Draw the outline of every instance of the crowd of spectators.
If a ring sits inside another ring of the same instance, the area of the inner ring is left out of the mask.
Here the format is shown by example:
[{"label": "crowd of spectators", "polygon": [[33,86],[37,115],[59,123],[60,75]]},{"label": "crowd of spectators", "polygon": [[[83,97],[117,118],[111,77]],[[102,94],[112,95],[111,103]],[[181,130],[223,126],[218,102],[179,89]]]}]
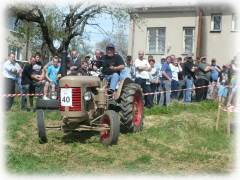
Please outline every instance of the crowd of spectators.
[{"label": "crowd of spectators", "polygon": [[[237,88],[237,68],[236,61],[237,57],[234,57],[230,64],[221,67],[217,65],[217,59],[212,59],[209,63],[209,59],[205,56],[194,59],[191,54],[184,57],[177,57],[174,55],[170,55],[157,60],[151,55],[146,58],[143,50],[138,52],[138,58],[133,61],[132,56],[127,56],[125,60],[116,52],[113,44],[108,44],[105,52],[96,49],[94,57],[85,56],[82,60],[76,50],[72,50],[69,54],[67,61],[67,75],[82,76],[98,76],[101,71],[109,82],[109,93],[113,95],[116,90],[118,82],[128,77],[141,86],[143,93],[153,93],[144,97],[145,107],[150,108],[154,105],[168,106],[173,101],[181,101],[185,103],[190,103],[193,101],[201,101],[207,99],[216,99],[220,96],[225,97],[229,96],[227,104],[229,107],[235,99]],[[54,56],[47,64],[43,64],[40,53],[31,56],[27,63],[22,67],[17,63],[14,54],[10,53],[3,66],[3,75],[6,85],[5,84],[4,94],[15,94],[16,85],[19,86],[20,93],[25,94],[43,94],[43,99],[48,100],[51,94],[56,94],[60,76],[61,61],[60,57]],[[33,108],[33,96],[23,96],[21,98],[21,109],[28,111]],[[5,110],[10,110],[13,103],[14,96],[5,98]]]}]

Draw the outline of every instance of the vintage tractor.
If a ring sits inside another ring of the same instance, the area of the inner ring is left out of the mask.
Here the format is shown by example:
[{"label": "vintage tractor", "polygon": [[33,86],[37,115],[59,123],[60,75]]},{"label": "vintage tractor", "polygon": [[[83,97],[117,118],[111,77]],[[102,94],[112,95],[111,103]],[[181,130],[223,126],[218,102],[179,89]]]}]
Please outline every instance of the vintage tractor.
[{"label": "vintage tractor", "polygon": [[98,131],[100,134],[100,140],[103,144],[108,145],[116,144],[117,143],[120,130],[127,132],[136,132],[141,130],[143,126],[143,96],[141,88],[139,85],[134,83],[128,78],[119,82],[117,92],[113,95],[108,93],[108,82],[106,82],[103,75],[98,76],[100,77],[88,76],[64,76],[60,81],[59,95],[58,100],[46,100],[38,99],[36,103],[37,123],[38,131],[40,142],[44,143],[47,142],[46,128],[55,128],[53,127],[45,127],[44,120],[44,110],[51,109],[55,109],[59,108],[62,118],[61,125],[57,127],[64,131],[66,133],[78,130],[81,131]]}]

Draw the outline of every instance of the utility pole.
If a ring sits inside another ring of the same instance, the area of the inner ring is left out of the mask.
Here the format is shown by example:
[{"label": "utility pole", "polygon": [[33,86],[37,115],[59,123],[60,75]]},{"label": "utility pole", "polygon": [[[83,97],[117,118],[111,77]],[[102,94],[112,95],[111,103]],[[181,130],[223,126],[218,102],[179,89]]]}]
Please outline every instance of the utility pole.
[{"label": "utility pole", "polygon": [[30,32],[30,22],[27,22],[27,27],[26,40],[26,61],[28,61],[28,56],[29,46]]},{"label": "utility pole", "polygon": [[197,25],[198,23],[197,36],[196,51],[196,57],[200,57],[201,55],[201,46],[202,34],[202,30],[203,26],[202,28],[203,22],[203,11],[200,7],[198,10],[197,8],[197,15],[198,19],[196,20],[198,20]]}]

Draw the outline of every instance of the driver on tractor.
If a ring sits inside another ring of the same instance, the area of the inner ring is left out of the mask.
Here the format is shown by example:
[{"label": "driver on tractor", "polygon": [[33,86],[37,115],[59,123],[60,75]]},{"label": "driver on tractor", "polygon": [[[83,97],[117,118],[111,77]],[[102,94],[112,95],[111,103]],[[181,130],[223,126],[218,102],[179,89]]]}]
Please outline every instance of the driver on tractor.
[{"label": "driver on tractor", "polygon": [[105,74],[105,78],[110,84],[109,91],[108,93],[114,95],[118,82],[126,78],[125,71],[123,71],[125,66],[124,62],[121,56],[116,53],[115,54],[115,49],[114,45],[110,43],[110,44],[107,45],[106,50],[106,56],[105,54],[102,58],[103,62],[102,68],[103,66],[102,72],[104,76]]}]

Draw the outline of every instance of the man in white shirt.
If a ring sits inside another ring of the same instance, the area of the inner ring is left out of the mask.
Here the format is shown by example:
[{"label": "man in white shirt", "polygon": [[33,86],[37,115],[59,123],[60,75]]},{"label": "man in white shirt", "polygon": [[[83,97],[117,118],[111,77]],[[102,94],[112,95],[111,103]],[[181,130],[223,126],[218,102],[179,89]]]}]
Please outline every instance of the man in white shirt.
[{"label": "man in white shirt", "polygon": [[[4,79],[5,86],[4,89],[4,94],[15,94],[15,84],[18,78],[21,76],[22,70],[21,66],[17,63],[16,64],[15,55],[14,53],[10,53],[8,57],[8,58],[7,62],[6,60],[3,66],[3,71],[2,71]],[[5,100],[5,110],[8,111],[11,109],[13,103],[14,97],[6,97]]]},{"label": "man in white shirt", "polygon": [[[142,50],[138,52],[138,57],[135,61],[134,63],[136,71],[136,76],[135,83],[139,84],[143,90],[143,93],[149,93],[151,92],[149,76],[149,72],[151,71],[151,67],[150,66],[147,59],[144,59],[144,50],[143,52]],[[151,96],[149,95],[145,96],[144,95],[145,101],[145,105],[147,108],[151,108]]]},{"label": "man in white shirt", "polygon": [[181,66],[178,62],[176,58],[174,58],[173,63],[170,63],[170,68],[172,72],[171,90],[173,91],[171,94],[171,98],[173,99],[177,99],[178,93],[178,92],[174,90],[178,90],[179,88],[179,84],[178,73],[182,71],[182,67]]}]

